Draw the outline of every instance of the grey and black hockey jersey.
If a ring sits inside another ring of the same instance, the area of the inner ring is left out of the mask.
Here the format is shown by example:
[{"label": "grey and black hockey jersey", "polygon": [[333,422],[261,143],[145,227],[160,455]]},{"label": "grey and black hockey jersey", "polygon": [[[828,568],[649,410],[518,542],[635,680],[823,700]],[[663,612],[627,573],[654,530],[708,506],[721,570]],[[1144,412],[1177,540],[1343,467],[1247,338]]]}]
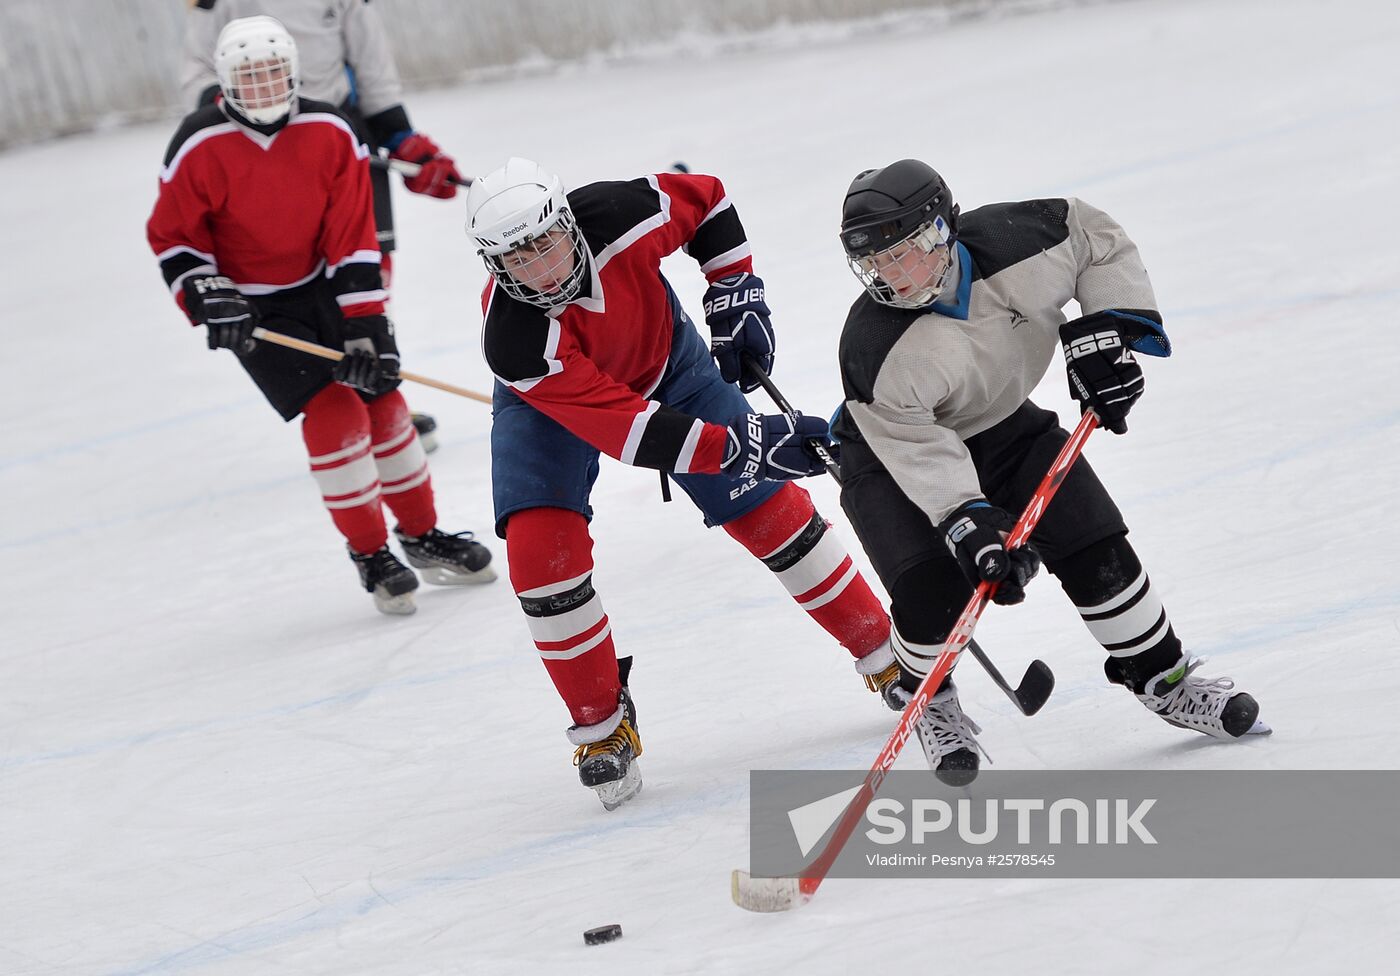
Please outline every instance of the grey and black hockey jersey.
[{"label": "grey and black hockey jersey", "polygon": [[300,96],[343,107],[352,106],[368,118],[402,103],[402,85],[377,8],[366,0],[196,0],[186,22],[181,88],[188,107],[196,106],[209,88],[218,84],[213,57],[218,34],[230,20],[258,15],[272,16],[282,23],[296,41],[299,63]]},{"label": "grey and black hockey jersey", "polygon": [[964,441],[1010,417],[1043,377],[1059,345],[1058,328],[1066,321],[1063,306],[1077,299],[1084,314],[1110,309],[1156,310],[1155,297],[1136,247],[1112,217],[1072,197],[987,205],[959,217],[953,278],[930,310],[903,310],[882,306],[864,293],[850,310],[839,345],[845,404],[835,432],[842,440],[864,440],[903,491],[936,525],[961,504],[983,495]]}]

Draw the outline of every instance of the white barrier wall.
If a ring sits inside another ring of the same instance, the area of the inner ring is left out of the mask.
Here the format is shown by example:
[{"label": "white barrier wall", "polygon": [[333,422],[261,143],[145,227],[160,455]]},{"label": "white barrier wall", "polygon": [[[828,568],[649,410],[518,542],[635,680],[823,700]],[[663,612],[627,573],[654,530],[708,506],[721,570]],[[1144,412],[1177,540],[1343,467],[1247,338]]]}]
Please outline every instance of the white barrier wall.
[{"label": "white barrier wall", "polygon": [[[407,84],[442,83],[490,70],[627,53],[670,43],[687,36],[730,38],[781,25],[842,21],[929,8],[971,12],[1026,0],[375,0],[388,27]],[[0,0],[0,148],[102,125],[179,114],[177,87],[180,35],[189,0]]]}]

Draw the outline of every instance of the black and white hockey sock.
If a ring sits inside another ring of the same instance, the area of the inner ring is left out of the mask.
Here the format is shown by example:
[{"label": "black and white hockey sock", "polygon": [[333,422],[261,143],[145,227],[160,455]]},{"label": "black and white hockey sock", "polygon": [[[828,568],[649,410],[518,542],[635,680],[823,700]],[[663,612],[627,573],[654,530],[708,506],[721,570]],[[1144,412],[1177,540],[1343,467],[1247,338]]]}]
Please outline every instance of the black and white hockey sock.
[{"label": "black and white hockey sock", "polygon": [[1140,693],[1146,681],[1177,664],[1181,656],[1181,644],[1174,632],[1168,614],[1125,535],[1119,533],[1049,567],[1075,605],[1089,631],[1108,654],[1104,669],[1109,679]]}]

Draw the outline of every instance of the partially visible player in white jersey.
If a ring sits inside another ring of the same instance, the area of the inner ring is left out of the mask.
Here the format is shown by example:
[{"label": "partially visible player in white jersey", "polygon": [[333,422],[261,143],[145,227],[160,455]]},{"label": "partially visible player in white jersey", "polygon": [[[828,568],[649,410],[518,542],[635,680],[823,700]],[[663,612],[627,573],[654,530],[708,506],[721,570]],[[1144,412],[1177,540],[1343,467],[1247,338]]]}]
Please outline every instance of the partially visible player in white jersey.
[{"label": "partially visible player in white jersey", "polygon": [[[377,5],[367,0],[192,0],[185,27],[181,84],[186,103],[191,108],[210,103],[220,90],[212,54],[218,33],[232,20],[258,15],[272,16],[285,26],[297,43],[300,62],[300,92],[303,97],[336,105],[352,122],[359,136],[374,151],[384,148],[394,158],[421,165],[420,173],[404,180],[409,191],[443,199],[453,198],[462,180],[453,160],[427,135],[414,129],[402,101],[402,84]],[[376,168],[371,173],[378,244],[383,254],[381,271],[386,291],[392,284],[393,254],[397,246],[388,171]],[[436,422],[425,414],[414,414],[414,421],[427,451],[436,448]]]},{"label": "partially visible player in white jersey", "polygon": [[[258,16],[230,21],[218,35],[214,57],[220,89],[213,102],[185,117],[167,150],[147,234],[169,290],[192,324],[206,326],[209,349],[229,349],[285,421],[300,417],[312,473],[364,586],[383,613],[412,613],[417,576],[388,549],[383,505],[399,519],[396,534],[409,563],[437,583],[487,582],[495,577],[488,550],[468,534],[438,530],[429,466],[398,384],[398,349],[385,309],[369,184],[368,150],[334,105],[297,96],[298,48],[290,34],[274,18]],[[335,363],[253,338],[260,321],[272,330],[346,351],[345,358]]]},{"label": "partially visible player in white jersey", "polygon": [[[1165,357],[1171,351],[1149,280],[1135,244],[1109,215],[1075,198],[1059,198],[990,205],[962,214],[941,176],[924,162],[908,159],[857,175],[844,200],[840,235],[852,270],[866,289],[849,312],[839,347],[845,402],[834,430],[841,442],[842,504],[892,599],[893,643],[906,700],[929,670],[976,583],[999,581],[996,603],[1018,603],[1043,559],[1105,652],[1107,679],[1126,688],[1168,723],[1229,740],[1266,731],[1256,701],[1226,678],[1204,679],[1176,634],[1160,597],[1128,540],[1124,518],[1084,457],[1075,462],[1026,549],[1006,550],[1006,535],[1068,436],[1055,415],[1027,399],[1062,345],[1072,395],[1114,434],[1126,433],[1126,416],[1143,391],[1143,375],[1134,353]],[[950,676],[939,690],[917,727],[929,762],[942,779],[959,784],[973,778],[979,766],[978,726],[963,712]],[[1074,299],[1083,315],[1069,322],[1061,309]]]}]

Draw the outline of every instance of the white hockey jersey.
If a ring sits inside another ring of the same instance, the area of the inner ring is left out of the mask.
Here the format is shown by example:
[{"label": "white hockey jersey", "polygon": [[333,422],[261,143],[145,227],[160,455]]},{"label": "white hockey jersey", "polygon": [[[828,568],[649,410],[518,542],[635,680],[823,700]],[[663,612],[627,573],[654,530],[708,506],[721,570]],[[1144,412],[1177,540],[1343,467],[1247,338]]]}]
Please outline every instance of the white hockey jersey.
[{"label": "white hockey jersey", "polygon": [[300,64],[300,95],[339,106],[353,105],[367,118],[402,102],[402,85],[376,5],[365,0],[194,0],[186,24],[181,82],[182,94],[189,109],[196,107],[205,91],[218,83],[212,56],[220,30],[231,20],[258,15],[272,16],[283,24],[296,41]]},{"label": "white hockey jersey", "polygon": [[930,310],[902,310],[879,305],[866,293],[852,307],[843,330],[839,351],[846,405],[834,431],[840,439],[864,441],[910,499],[937,525],[960,504],[983,495],[964,441],[1008,418],[1028,397],[1052,362],[1068,302],[1077,299],[1084,315],[1108,309],[1137,310],[1157,319],[1155,297],[1136,247],[1112,217],[1072,197],[990,205],[961,215],[958,226],[955,276]]}]

